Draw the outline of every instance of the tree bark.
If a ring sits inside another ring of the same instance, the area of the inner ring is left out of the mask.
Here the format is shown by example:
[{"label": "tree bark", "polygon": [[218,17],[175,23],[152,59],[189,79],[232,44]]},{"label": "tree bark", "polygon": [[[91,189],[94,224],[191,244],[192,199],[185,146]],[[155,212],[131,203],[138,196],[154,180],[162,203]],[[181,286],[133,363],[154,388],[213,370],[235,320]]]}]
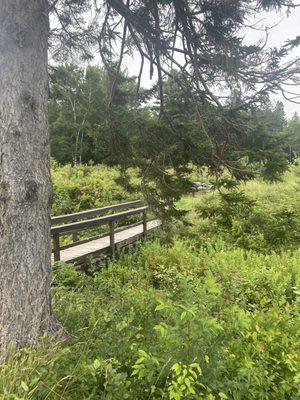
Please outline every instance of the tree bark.
[{"label": "tree bark", "polygon": [[50,230],[51,183],[49,168],[49,145],[47,108],[48,88],[47,63],[48,19],[48,0],[0,0],[0,7],[0,353],[5,354],[9,345],[18,348],[37,343],[40,336],[47,332],[52,332],[58,328],[52,315],[50,293],[50,273],[51,263]]}]

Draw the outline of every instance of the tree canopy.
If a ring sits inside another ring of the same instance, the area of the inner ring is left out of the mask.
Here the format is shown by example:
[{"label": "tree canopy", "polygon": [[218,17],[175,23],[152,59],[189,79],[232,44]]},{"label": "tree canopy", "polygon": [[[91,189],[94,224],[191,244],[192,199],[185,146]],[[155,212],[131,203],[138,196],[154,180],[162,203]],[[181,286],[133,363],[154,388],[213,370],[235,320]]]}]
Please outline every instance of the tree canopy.
[{"label": "tree canopy", "polygon": [[[195,145],[185,143],[192,151],[180,151],[185,163],[199,159],[217,173],[227,169],[237,178],[244,178],[251,175],[245,165],[245,157],[256,162],[271,163],[270,157],[256,148],[256,157],[248,153],[249,142],[255,143],[250,137],[256,128],[249,122],[250,114],[257,110],[270,94],[279,92],[297,102],[294,86],[299,81],[299,58],[290,58],[294,48],[299,45],[300,37],[292,38],[279,48],[268,48],[269,29],[265,27],[265,40],[250,44],[245,42],[243,37],[247,29],[258,29],[256,20],[262,11],[283,11],[290,14],[296,6],[292,1],[273,0],[261,1],[173,0],[148,1],[118,0],[57,0],[50,7],[55,22],[51,37],[53,59],[70,59],[70,54],[79,54],[82,60],[93,60],[96,51],[108,73],[107,108],[113,116],[113,103],[119,98],[115,94],[119,87],[119,81],[124,69],[124,60],[129,57],[140,58],[140,73],[136,80],[136,87],[139,92],[142,75],[148,67],[150,76],[157,75],[156,95],[159,103],[158,116],[169,135],[168,147],[178,146],[178,136],[182,137],[182,122],[186,117],[180,112],[182,120],[178,123],[174,107],[169,99],[170,81],[173,86],[173,95],[181,102],[185,103],[187,113],[192,115],[192,125],[183,129],[191,129],[190,136],[197,137],[202,153],[195,156]],[[118,118],[108,118],[108,129],[113,137],[110,154],[114,157],[118,152],[118,144],[122,149],[121,161],[132,160],[132,154],[125,155],[125,149],[129,149],[127,132],[123,129],[119,112]],[[272,169],[275,173],[279,172],[284,163],[278,159],[277,167]],[[169,160],[168,165],[182,164],[173,155],[173,161]],[[272,167],[263,168],[271,176]],[[158,133],[161,128],[156,127]]]},{"label": "tree canopy", "polygon": [[[243,37],[246,28],[255,28],[257,23],[256,19],[262,11],[278,10],[292,12],[294,5],[292,1],[280,0],[256,1],[184,0],[128,1],[116,0],[59,0],[54,2],[50,8],[53,12],[58,26],[52,31],[53,45],[58,42],[62,45],[59,49],[74,49],[80,52],[83,57],[93,58],[96,47],[99,51],[104,65],[108,67],[115,66],[118,73],[126,55],[136,52],[141,57],[141,74],[145,66],[145,60],[149,60],[150,76],[157,70],[160,92],[161,106],[163,110],[163,83],[164,75],[172,75],[172,70],[183,72],[177,82],[189,89],[195,89],[203,94],[208,101],[220,108],[235,90],[239,95],[237,104],[233,108],[242,108],[262,95],[276,89],[287,95],[286,84],[293,84],[299,75],[299,59],[286,60],[287,55],[299,44],[300,36],[289,40],[280,48],[268,48],[268,27],[263,27],[266,31],[266,40],[251,44],[245,44]],[[66,57],[66,53],[60,50],[59,57]]]},{"label": "tree canopy", "polygon": [[[61,163],[102,163],[113,164],[121,167],[123,183],[129,182],[126,176],[127,168],[136,167],[141,177],[144,194],[152,204],[163,210],[170,210],[170,206],[192,187],[189,179],[191,167],[208,168],[211,174],[217,176],[219,184],[223,183],[222,173],[230,171],[231,175],[235,180],[252,178],[259,174],[270,180],[277,179],[287,169],[292,147],[296,150],[295,135],[287,134],[292,121],[287,124],[283,106],[280,102],[273,105],[267,96],[262,97],[260,103],[252,104],[245,110],[231,111],[231,120],[222,114],[215,105],[209,103],[203,95],[196,92],[191,96],[177,83],[177,79],[168,77],[164,83],[164,114],[160,116],[160,99],[156,88],[148,91],[140,90],[140,96],[136,96],[134,79],[120,73],[115,84],[113,102],[111,98],[109,77],[105,69],[96,67],[80,68],[70,63],[55,68],[51,73],[50,126],[52,149],[52,156]],[[206,130],[199,122],[196,110],[193,106],[195,96],[205,116]],[[235,101],[234,96],[227,105],[228,109]],[[207,134],[207,129],[214,134],[213,138]],[[234,117],[236,124],[231,125]]]}]

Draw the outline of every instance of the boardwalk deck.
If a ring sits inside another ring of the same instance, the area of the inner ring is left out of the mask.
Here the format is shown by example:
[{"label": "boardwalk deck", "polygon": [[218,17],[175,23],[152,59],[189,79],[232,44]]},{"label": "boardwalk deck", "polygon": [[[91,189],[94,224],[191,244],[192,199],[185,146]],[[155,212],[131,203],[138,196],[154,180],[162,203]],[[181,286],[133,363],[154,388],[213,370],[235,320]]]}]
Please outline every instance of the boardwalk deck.
[{"label": "boardwalk deck", "polygon": [[[77,245],[66,249],[62,249],[60,252],[61,261],[68,262],[77,262],[83,259],[90,257],[96,256],[97,254],[109,252],[110,248],[110,235],[94,240],[89,242]],[[115,233],[115,243],[117,247],[122,247],[137,240],[141,238],[143,233],[143,225],[142,223],[138,225]],[[147,222],[147,231],[149,233],[159,226],[160,226],[160,220],[155,220]]]}]

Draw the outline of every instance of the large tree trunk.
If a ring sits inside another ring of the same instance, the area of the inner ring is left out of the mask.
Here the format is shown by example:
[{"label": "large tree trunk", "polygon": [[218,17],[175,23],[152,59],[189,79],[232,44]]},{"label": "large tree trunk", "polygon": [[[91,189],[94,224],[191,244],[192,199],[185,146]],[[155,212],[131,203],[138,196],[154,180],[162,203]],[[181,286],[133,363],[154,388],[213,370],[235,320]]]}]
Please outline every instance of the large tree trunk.
[{"label": "large tree trunk", "polygon": [[10,344],[17,348],[36,343],[41,335],[55,329],[55,324],[52,316],[50,294],[50,274],[51,262],[50,239],[50,213],[51,183],[49,169],[49,144],[47,114],[48,80],[47,73],[48,9],[48,0],[0,0],[0,7],[0,343],[2,355]]}]

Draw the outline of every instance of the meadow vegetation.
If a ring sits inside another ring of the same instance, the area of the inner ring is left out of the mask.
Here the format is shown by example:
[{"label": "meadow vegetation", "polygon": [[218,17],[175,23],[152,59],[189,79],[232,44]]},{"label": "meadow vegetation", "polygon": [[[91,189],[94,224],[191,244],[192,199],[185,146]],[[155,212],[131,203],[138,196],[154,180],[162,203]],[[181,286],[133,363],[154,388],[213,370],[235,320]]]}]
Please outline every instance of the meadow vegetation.
[{"label": "meadow vegetation", "polygon": [[[135,251],[125,254],[105,268],[94,265],[87,276],[72,266],[59,263],[53,268],[53,304],[57,317],[70,335],[66,342],[50,343],[46,336],[38,349],[25,349],[10,356],[0,369],[0,399],[40,399],[159,400],[231,399],[236,400],[296,400],[300,398],[300,255],[299,246],[300,208],[299,204],[300,168],[295,166],[280,183],[268,184],[257,180],[249,182],[232,191],[213,192],[182,198],[177,207],[187,211],[185,220],[174,225],[170,233],[160,232],[156,238],[138,246]],[[118,186],[117,171],[106,167],[56,167],[53,172],[55,192],[54,213],[59,214],[125,200],[133,195]]]},{"label": "meadow vegetation", "polygon": [[62,215],[90,209],[97,208],[112,204],[138,199],[140,198],[140,194],[136,188],[139,182],[135,169],[130,169],[130,191],[125,189],[120,182],[121,176],[119,169],[110,167],[103,165],[81,165],[73,166],[69,164],[62,166],[52,159],[51,167],[54,195],[52,206],[52,215]]},{"label": "meadow vegetation", "polygon": [[191,224],[186,230],[186,234],[200,241],[202,245],[220,240],[231,246],[267,253],[271,251],[284,251],[288,249],[298,249],[300,241],[300,205],[299,201],[300,189],[300,166],[295,166],[286,173],[281,181],[271,183],[256,179],[241,184],[236,188],[229,190],[222,189],[207,193],[199,197],[185,197],[179,202],[178,208],[190,210],[188,220]]}]

